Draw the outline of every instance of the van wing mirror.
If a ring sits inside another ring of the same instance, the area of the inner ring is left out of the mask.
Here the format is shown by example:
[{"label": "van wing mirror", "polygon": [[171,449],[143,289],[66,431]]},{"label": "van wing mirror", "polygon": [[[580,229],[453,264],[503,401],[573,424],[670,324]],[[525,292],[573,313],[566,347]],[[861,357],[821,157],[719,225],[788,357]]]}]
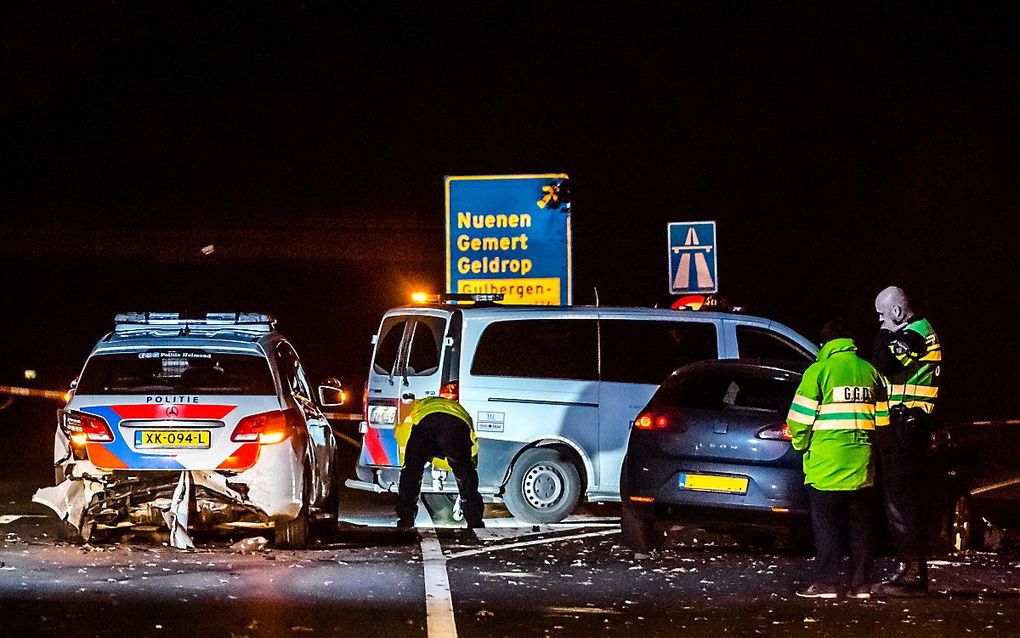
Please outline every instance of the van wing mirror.
[{"label": "van wing mirror", "polygon": [[343,389],[340,381],[334,378],[329,378],[324,380],[318,387],[319,402],[322,407],[337,407],[345,404],[347,400],[347,392]]}]

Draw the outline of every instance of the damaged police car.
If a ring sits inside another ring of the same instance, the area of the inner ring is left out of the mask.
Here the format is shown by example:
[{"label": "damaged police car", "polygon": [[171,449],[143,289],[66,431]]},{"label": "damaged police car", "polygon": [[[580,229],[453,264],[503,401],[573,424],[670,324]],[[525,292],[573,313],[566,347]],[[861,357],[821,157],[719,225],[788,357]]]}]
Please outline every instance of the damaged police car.
[{"label": "damaged police car", "polygon": [[[50,507],[61,517],[71,540],[82,542],[107,536],[113,531],[169,529],[173,547],[193,547],[187,530],[224,526],[273,529],[277,547],[302,547],[307,544],[312,523],[322,521],[336,525],[339,501],[336,442],[331,427],[314,402],[299,357],[268,315],[249,313],[212,313],[196,320],[174,313],[132,313],[117,315],[114,330],[98,341],[72,389],[70,401],[59,412],[53,452],[57,486],[39,490],[33,499]],[[319,386],[320,402],[339,403],[340,387]]]}]

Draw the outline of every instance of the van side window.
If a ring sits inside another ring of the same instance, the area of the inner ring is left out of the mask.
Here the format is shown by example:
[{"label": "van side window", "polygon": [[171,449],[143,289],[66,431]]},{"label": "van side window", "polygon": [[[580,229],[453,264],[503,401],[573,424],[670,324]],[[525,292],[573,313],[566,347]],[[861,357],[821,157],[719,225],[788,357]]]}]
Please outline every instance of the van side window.
[{"label": "van side window", "polygon": [[471,369],[471,375],[490,376],[597,380],[597,326],[595,320],[579,319],[545,320],[523,320],[494,322],[484,330],[477,347]]},{"label": "van side window", "polygon": [[390,374],[396,372],[394,368],[398,356],[405,327],[408,321],[406,317],[389,317],[383,321],[380,331],[380,335],[373,365],[375,372],[379,374]]},{"label": "van side window", "polygon": [[603,381],[649,384],[659,384],[678,367],[693,361],[718,358],[717,331],[715,323],[684,321],[656,321],[609,319],[600,321],[601,351],[601,377]]},{"label": "van side window", "polygon": [[413,326],[410,349],[406,371],[408,376],[428,376],[437,372],[440,364],[440,349],[443,339],[446,323],[444,319],[436,317],[417,317]]},{"label": "van side window", "polygon": [[782,335],[762,328],[745,325],[737,325],[736,331],[738,350],[740,358],[755,358],[785,361],[806,361],[813,362],[816,358],[800,346]]}]

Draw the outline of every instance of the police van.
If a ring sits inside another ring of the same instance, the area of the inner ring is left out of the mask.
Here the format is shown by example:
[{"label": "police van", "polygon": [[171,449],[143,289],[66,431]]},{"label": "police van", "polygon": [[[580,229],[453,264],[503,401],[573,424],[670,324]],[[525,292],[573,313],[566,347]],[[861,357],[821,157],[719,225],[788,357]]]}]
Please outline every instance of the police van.
[{"label": "police van", "polygon": [[[813,361],[817,347],[803,336],[776,321],[735,312],[693,311],[631,307],[545,306],[498,305],[476,296],[475,304],[431,303],[394,308],[385,313],[373,341],[374,350],[365,390],[363,438],[356,478],[346,483],[356,489],[396,492],[403,456],[396,430],[414,398],[439,395],[458,400],[471,414],[479,440],[478,467],[481,492],[488,502],[502,501],[516,518],[530,523],[561,522],[580,501],[619,501],[619,479],[631,422],[665,377],[682,365],[695,360],[744,357]],[[453,478],[435,470],[423,480],[423,494],[458,494]]]}]

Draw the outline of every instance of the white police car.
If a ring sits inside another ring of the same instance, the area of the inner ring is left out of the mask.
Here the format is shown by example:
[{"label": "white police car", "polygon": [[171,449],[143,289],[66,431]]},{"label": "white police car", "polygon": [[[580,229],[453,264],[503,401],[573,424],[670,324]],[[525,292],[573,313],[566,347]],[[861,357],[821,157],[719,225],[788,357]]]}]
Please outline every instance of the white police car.
[{"label": "white police car", "polygon": [[[263,314],[211,313],[200,319],[183,318],[176,313],[130,313],[116,316],[114,331],[103,337],[90,354],[65,407],[59,411],[54,450],[57,486],[39,491],[35,500],[51,506],[66,523],[74,540],[86,540],[105,530],[170,525],[172,536],[176,525],[187,539],[187,529],[220,526],[274,528],[276,546],[302,547],[308,542],[310,523],[318,520],[336,523],[338,504],[335,439],[331,427],[315,403],[296,351],[275,328],[275,319]],[[339,387],[319,386],[320,401],[338,404]]]}]

